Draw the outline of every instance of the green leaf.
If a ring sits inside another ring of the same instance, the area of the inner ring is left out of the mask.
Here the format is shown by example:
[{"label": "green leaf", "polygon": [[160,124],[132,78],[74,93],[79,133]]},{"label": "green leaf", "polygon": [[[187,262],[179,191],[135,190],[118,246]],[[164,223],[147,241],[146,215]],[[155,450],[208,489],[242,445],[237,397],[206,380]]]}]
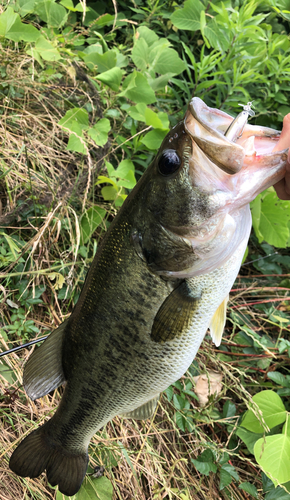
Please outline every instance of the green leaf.
[{"label": "green leaf", "polygon": [[[264,422],[270,429],[284,422],[286,418],[287,413],[284,405],[280,397],[273,391],[269,390],[265,390],[253,396],[253,400],[257,405],[262,414]],[[264,432],[264,427],[260,424],[261,418],[257,418],[258,412],[251,409],[246,412],[245,416],[242,421],[241,426],[251,431],[256,433],[260,433]]]},{"label": "green leaf", "polygon": [[210,472],[212,472],[216,473],[217,471],[217,466],[212,462],[203,462],[198,460],[192,459],[191,460],[191,461],[199,472],[207,476],[209,476]]},{"label": "green leaf", "polygon": [[15,13],[13,9],[9,6],[6,10],[5,12],[0,15],[0,36],[6,36],[6,35],[16,20],[18,15]]},{"label": "green leaf", "polygon": [[174,49],[166,47],[161,50],[158,46],[157,48],[150,51],[150,58],[154,58],[153,63],[152,61],[151,68],[156,72],[154,73],[159,73],[163,75],[168,73],[169,68],[171,75],[175,75],[179,74],[186,69],[186,65],[179,57],[177,53]]},{"label": "green leaf", "polygon": [[289,466],[290,460],[290,437],[282,434],[268,436],[257,441],[254,448],[255,459],[276,485],[279,483],[282,484],[290,481],[290,470]]},{"label": "green leaf", "polygon": [[273,372],[269,372],[268,371],[267,376],[277,384],[281,385],[284,387],[290,387],[290,383],[289,382],[283,374],[277,371]]},{"label": "green leaf", "polygon": [[252,484],[248,482],[243,482],[237,487],[242,490],[253,496],[254,498],[258,498],[258,492],[256,487]]},{"label": "green leaf", "polygon": [[111,186],[106,186],[102,188],[101,193],[105,201],[114,201],[118,196],[118,191],[115,187]]},{"label": "green leaf", "polygon": [[179,428],[180,429],[184,432],[185,432],[185,428],[186,422],[184,415],[178,411],[176,411],[174,415],[174,420]]},{"label": "green leaf", "polygon": [[[84,8],[79,2],[75,7],[72,0],[63,0],[59,2],[62,5],[67,9],[73,12],[83,12]],[[85,9],[88,10],[88,9],[89,8]]]},{"label": "green leaf", "polygon": [[118,186],[122,186],[131,189],[136,185],[135,173],[135,169],[134,165],[132,161],[127,159],[128,160],[122,160],[115,171],[110,176],[115,177],[120,179],[118,182]]},{"label": "green leaf", "polygon": [[78,152],[82,154],[86,154],[87,153],[87,149],[86,144],[84,138],[82,138],[77,132],[77,135],[71,133],[69,139],[66,150]]},{"label": "green leaf", "polygon": [[141,103],[150,104],[156,101],[155,93],[150,86],[145,76],[138,72],[134,70],[131,74],[127,76],[123,83],[123,91],[118,95],[126,97],[131,100],[137,103]]},{"label": "green leaf", "polygon": [[219,488],[220,492],[222,490],[232,482],[232,476],[227,471],[222,468],[221,467],[220,474],[220,479]]},{"label": "green leaf", "polygon": [[39,16],[48,26],[53,27],[59,28],[64,24],[67,19],[67,13],[66,9],[62,6],[58,4],[53,0],[43,0],[45,1],[36,4],[34,10]]},{"label": "green leaf", "polygon": [[73,128],[76,123],[79,124],[81,130],[83,130],[87,128],[89,123],[88,120],[88,113],[85,109],[81,108],[73,108],[68,111],[67,111],[65,115],[58,123],[58,125],[60,125],[65,128],[70,130],[74,130],[74,128]]},{"label": "green leaf", "polygon": [[204,30],[204,35],[208,40],[210,44],[213,48],[218,50],[222,52],[226,51],[229,47],[229,40],[227,36],[226,38],[226,31],[224,30],[219,29],[215,19],[211,19],[205,27]]},{"label": "green leaf", "polygon": [[159,38],[157,34],[152,30],[146,27],[146,26],[142,26],[138,28],[137,32],[139,36],[139,39],[143,38],[146,42],[148,47],[149,47],[155,43]]},{"label": "green leaf", "polygon": [[144,138],[143,137],[141,141],[148,149],[155,150],[159,149],[160,146],[164,138],[167,134],[166,130],[155,129],[147,133]]},{"label": "green leaf", "polygon": [[55,61],[60,59],[61,57],[58,50],[53,46],[53,44],[41,35],[36,41],[35,44],[35,49],[44,60],[49,61]]},{"label": "green leaf", "polygon": [[203,4],[198,0],[186,0],[183,8],[177,7],[175,11],[170,18],[171,21],[177,28],[185,30],[196,31],[200,29],[200,15],[204,8]]},{"label": "green leaf", "polygon": [[15,11],[17,11],[22,18],[26,16],[28,13],[32,13],[34,10],[35,0],[17,0],[17,4],[15,5],[14,6]]},{"label": "green leaf", "polygon": [[115,91],[118,91],[119,89],[122,78],[123,72],[119,67],[115,67],[111,69],[100,74],[95,77],[95,79],[107,85]]},{"label": "green leaf", "polygon": [[229,400],[224,404],[223,409],[223,418],[227,418],[235,416],[236,412],[236,405]]},{"label": "green leaf", "polygon": [[207,449],[199,455],[197,459],[191,459],[191,461],[195,466],[197,470],[207,476],[208,476],[210,472],[212,472],[216,473],[217,469],[217,466],[213,463],[215,458],[211,450]]},{"label": "green leaf", "polygon": [[226,463],[222,465],[221,469],[222,469],[228,472],[232,477],[238,481],[239,481],[239,476],[235,468],[235,467],[228,463]]},{"label": "green leaf", "polygon": [[147,69],[149,56],[149,49],[147,44],[144,38],[140,38],[135,41],[135,42],[134,46],[132,50],[132,59],[137,68],[144,72]]},{"label": "green leaf", "polygon": [[18,14],[17,13],[15,21],[6,34],[5,37],[6,38],[13,40],[15,42],[24,41],[31,42],[36,41],[39,37],[39,32],[35,27],[30,24],[28,24],[22,23],[20,18]]},{"label": "green leaf", "polygon": [[254,447],[255,443],[264,435],[261,433],[257,433],[251,432],[247,430],[242,427],[238,427],[236,431],[236,435],[244,442],[248,449],[251,454],[254,454]]},{"label": "green leaf", "polygon": [[93,479],[87,476],[86,476],[80,490],[76,495],[76,500],[90,500],[94,499],[99,500],[112,500],[113,494],[113,487],[109,479],[104,476],[99,478]]},{"label": "green leaf", "polygon": [[269,492],[265,495],[264,500],[290,500],[290,494],[280,487],[276,487],[275,489]]},{"label": "green leaf", "polygon": [[289,237],[289,226],[288,226],[290,218],[290,201],[279,200],[275,192],[269,192],[263,199],[261,205],[261,214],[260,218],[259,231],[267,243],[276,247],[282,248],[286,248]]},{"label": "green leaf", "polygon": [[113,50],[109,50],[103,54],[102,54],[98,52],[94,52],[87,55],[84,59],[85,62],[89,61],[94,63],[97,67],[98,72],[101,73],[116,67],[116,52]]},{"label": "green leaf", "polygon": [[103,146],[107,143],[108,139],[108,134],[111,128],[110,121],[106,118],[102,118],[92,127],[88,129],[88,134],[94,141],[98,146]]},{"label": "green leaf", "polygon": [[98,226],[100,225],[106,214],[106,210],[103,209],[97,206],[95,206],[88,209],[82,216],[80,220],[81,243],[82,245],[86,244],[89,239],[92,235]]}]

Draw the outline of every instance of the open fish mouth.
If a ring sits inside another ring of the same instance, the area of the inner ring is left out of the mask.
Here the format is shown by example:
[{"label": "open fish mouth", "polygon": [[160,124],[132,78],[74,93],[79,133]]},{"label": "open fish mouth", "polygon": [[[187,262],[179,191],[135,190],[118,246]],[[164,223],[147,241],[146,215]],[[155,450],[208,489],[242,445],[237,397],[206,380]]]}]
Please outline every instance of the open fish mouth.
[{"label": "open fish mouth", "polygon": [[[254,163],[261,157],[265,157],[264,164],[270,167],[286,160],[288,149],[283,149],[280,151],[273,152],[278,144],[280,137],[280,132],[270,128],[261,126],[251,125],[247,123],[247,112],[243,118],[242,113],[235,119],[223,111],[213,108],[208,107],[201,99],[195,97],[190,101],[184,121],[185,130],[190,135],[193,140],[212,162],[225,172],[231,175],[238,173],[242,168],[250,162]],[[237,124],[241,129],[241,135],[238,133],[232,137],[227,132],[233,123],[241,120]],[[281,172],[281,179],[283,175]]]}]

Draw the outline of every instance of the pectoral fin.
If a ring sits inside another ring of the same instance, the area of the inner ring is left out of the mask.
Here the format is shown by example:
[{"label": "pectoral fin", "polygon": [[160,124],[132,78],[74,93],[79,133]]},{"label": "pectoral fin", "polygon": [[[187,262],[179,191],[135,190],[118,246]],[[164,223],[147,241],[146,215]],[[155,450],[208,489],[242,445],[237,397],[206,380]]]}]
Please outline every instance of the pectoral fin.
[{"label": "pectoral fin", "polygon": [[192,296],[191,291],[186,282],[183,282],[180,286],[173,291],[163,303],[160,308],[155,317],[151,333],[151,339],[156,342],[163,342],[171,340],[182,335],[183,331],[187,330],[192,322],[192,319],[198,306],[198,302],[199,298]]},{"label": "pectoral fin", "polygon": [[132,411],[121,414],[120,416],[126,418],[130,418],[138,420],[144,420],[148,418],[152,417],[156,408],[159,398],[160,394],[158,394],[158,395],[144,404]]},{"label": "pectoral fin", "polygon": [[209,327],[211,335],[211,336],[216,346],[219,346],[221,342],[222,336],[223,333],[226,320],[226,312],[227,304],[229,299],[229,295],[228,294],[217,309],[212,318]]},{"label": "pectoral fin", "polygon": [[23,383],[27,395],[33,400],[40,398],[56,388],[65,381],[62,365],[62,348],[63,338],[67,321],[64,321],[57,329],[52,332],[40,347],[36,349],[30,357],[24,368]]}]

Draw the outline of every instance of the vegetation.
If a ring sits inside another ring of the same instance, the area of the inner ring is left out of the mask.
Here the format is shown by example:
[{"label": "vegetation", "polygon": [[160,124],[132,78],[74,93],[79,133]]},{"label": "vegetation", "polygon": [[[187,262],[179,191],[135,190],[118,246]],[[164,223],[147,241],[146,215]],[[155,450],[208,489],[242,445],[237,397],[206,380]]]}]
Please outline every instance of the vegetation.
[{"label": "vegetation", "polygon": [[[235,115],[240,111],[239,102],[253,101],[256,115],[252,122],[281,129],[283,116],[290,111],[289,0],[171,1],[148,0],[80,2],[65,0],[2,0],[0,19],[1,58],[0,185],[1,345],[4,350],[49,332],[68,316],[77,300],[86,273],[104,233],[129,192],[150,163],[168,130],[182,118],[189,100],[195,94],[208,104]],[[254,232],[250,240],[248,255],[232,292],[224,340],[217,350],[207,337],[188,373],[163,394],[153,419],[141,423],[116,418],[94,437],[90,446],[91,468],[77,499],[181,499],[290,499],[289,363],[290,299],[290,202],[278,200],[272,188],[257,197],[252,206]],[[1,498],[63,499],[63,495],[51,488],[43,477],[34,480],[18,478],[8,470],[8,462],[12,447],[38,422],[43,422],[54,411],[62,389],[34,403],[28,400],[21,386],[23,364],[30,353],[26,351],[0,358],[1,400]],[[212,370],[224,374],[218,395],[211,395],[204,406],[199,407],[195,391],[196,377],[205,373],[208,386]]]}]

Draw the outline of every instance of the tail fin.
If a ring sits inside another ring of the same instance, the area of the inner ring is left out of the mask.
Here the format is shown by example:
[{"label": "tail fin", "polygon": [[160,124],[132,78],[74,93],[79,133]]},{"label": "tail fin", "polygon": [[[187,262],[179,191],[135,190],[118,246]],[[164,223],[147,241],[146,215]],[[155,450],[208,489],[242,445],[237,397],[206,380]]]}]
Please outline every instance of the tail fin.
[{"label": "tail fin", "polygon": [[34,478],[40,475],[46,468],[47,474],[47,479],[52,486],[58,485],[60,492],[68,496],[73,496],[80,488],[86,472],[88,463],[88,453],[72,454],[68,452],[60,445],[54,442],[48,434],[46,429],[47,423],[28,435],[20,444],[12,454],[9,465],[12,471],[20,476]]}]

